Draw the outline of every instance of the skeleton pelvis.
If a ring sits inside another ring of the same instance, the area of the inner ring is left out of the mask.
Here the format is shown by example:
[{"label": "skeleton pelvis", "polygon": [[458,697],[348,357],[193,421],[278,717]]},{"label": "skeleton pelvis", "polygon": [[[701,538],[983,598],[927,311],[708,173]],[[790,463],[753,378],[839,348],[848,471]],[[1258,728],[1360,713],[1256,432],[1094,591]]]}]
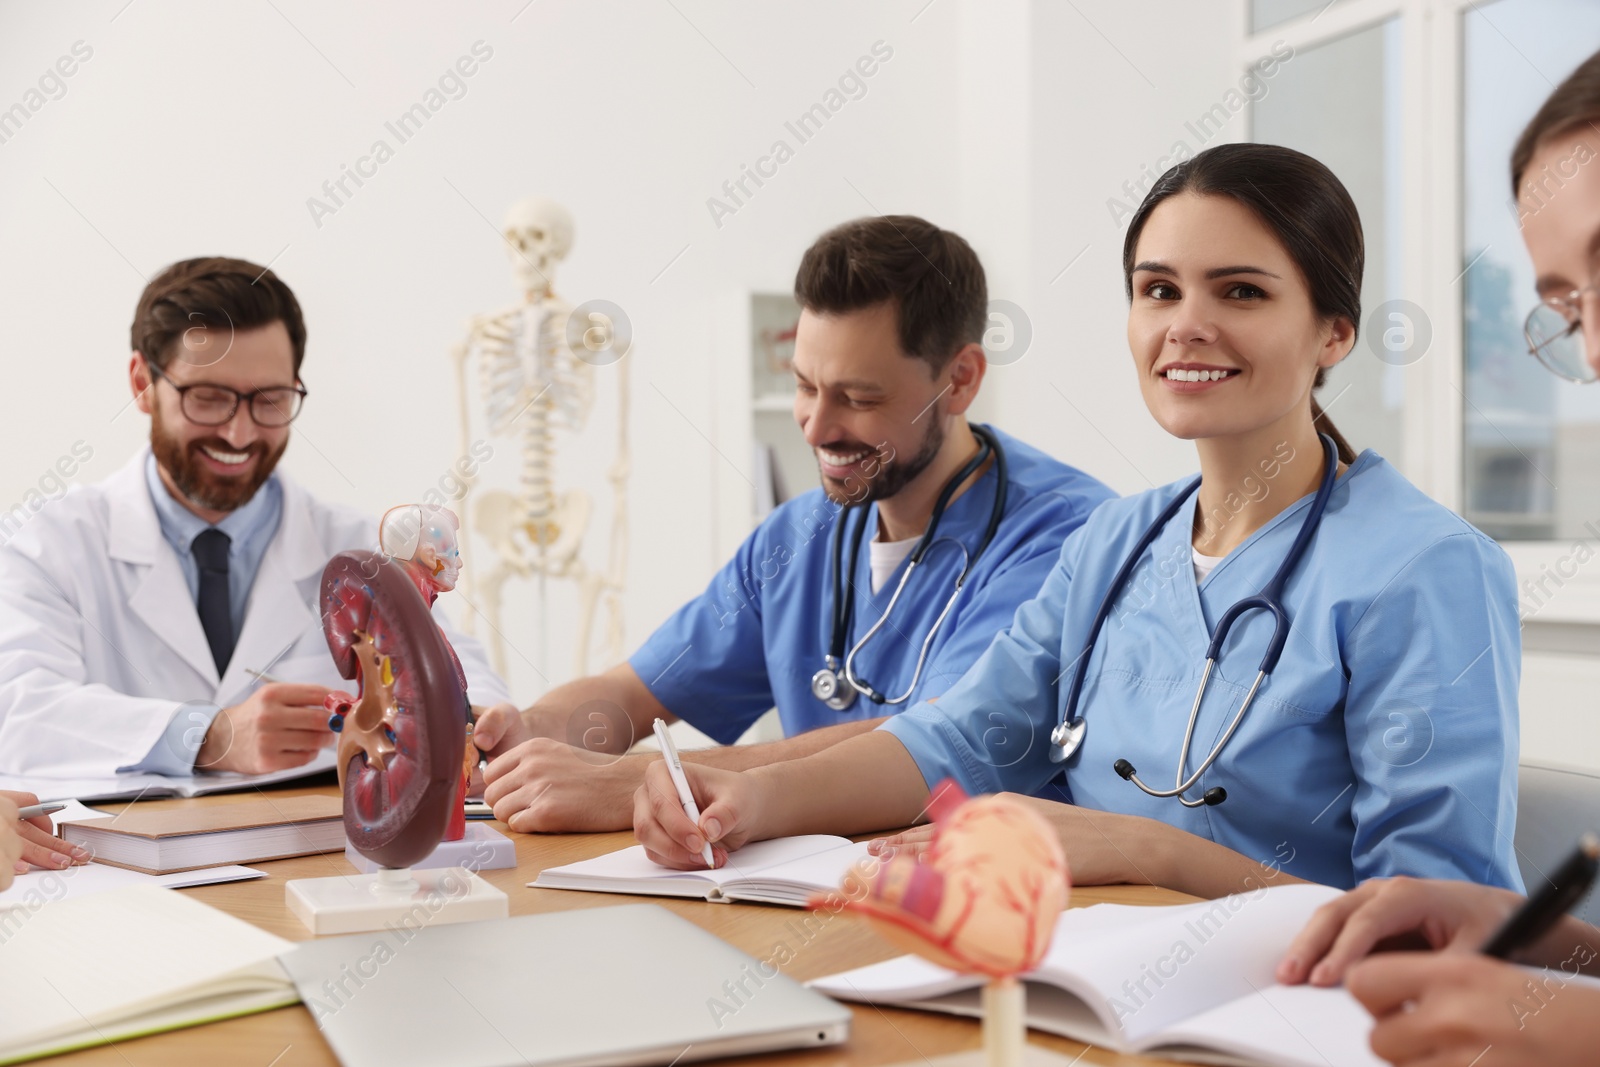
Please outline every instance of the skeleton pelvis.
[{"label": "skeleton pelvis", "polygon": [[529,569],[534,562],[542,558],[547,567],[558,569],[570,563],[579,550],[591,516],[592,504],[588,494],[578,488],[555,494],[554,508],[542,516],[529,515],[523,500],[515,494],[502,490],[487,490],[479,495],[474,511],[478,531],[490,542],[499,558],[520,571]]}]

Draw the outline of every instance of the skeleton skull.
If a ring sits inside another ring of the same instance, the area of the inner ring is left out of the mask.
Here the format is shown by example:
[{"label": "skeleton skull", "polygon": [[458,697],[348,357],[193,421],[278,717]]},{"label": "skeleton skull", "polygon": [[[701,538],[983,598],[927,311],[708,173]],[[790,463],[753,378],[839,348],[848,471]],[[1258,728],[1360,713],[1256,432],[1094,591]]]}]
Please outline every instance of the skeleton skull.
[{"label": "skeleton skull", "polygon": [[529,197],[514,203],[507,213],[503,229],[514,280],[522,293],[549,293],[553,287],[555,267],[569,253],[574,237],[574,225],[570,213],[554,201],[541,197]]}]

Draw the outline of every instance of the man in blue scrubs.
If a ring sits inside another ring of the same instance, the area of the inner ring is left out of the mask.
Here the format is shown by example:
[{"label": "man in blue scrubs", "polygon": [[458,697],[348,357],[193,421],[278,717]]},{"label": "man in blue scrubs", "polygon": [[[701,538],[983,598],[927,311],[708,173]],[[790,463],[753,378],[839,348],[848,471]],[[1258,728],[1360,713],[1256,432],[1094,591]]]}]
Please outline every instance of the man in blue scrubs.
[{"label": "man in blue scrubs", "polygon": [[[801,311],[794,355],[796,420],[818,463],[822,486],[776,508],[699,595],[681,608],[623,665],[558,687],[519,715],[497,709],[480,721],[475,740],[495,757],[485,774],[487,800],[500,820],[523,832],[617,830],[632,825],[632,797],[653,755],[621,756],[658,718],[685,720],[727,747],[685,753],[683,758],[739,770],[807,755],[877,726],[887,715],[936,697],[961,676],[1049,575],[1064,540],[1112,492],[1098,481],[991,427],[1005,464],[992,454],[964,479],[959,475],[984,449],[966,417],[988,368],[981,342],[987,319],[987,281],[977,256],[962,238],[913,216],[861,218],[826,233],[804,254],[794,286]],[[951,494],[923,560],[906,582],[892,613],[853,658],[856,679],[887,699],[882,704],[838,683],[853,698],[840,710],[815,696],[812,682],[832,647],[842,646],[837,667],[886,611],[946,488]],[[748,726],[776,705],[786,738],[770,744],[732,746]],[[853,615],[848,629],[835,623],[835,527],[848,520],[839,553]],[[942,623],[937,624],[969,559],[972,568]],[[993,539],[978,551],[993,521]]]}]

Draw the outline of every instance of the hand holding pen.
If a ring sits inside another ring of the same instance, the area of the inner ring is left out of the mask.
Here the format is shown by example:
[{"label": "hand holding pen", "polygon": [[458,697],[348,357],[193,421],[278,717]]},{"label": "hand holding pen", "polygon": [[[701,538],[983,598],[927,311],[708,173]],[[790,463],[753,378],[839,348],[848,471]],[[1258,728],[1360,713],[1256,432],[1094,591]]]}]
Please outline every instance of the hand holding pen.
[{"label": "hand holding pen", "polygon": [[[684,772],[680,756],[663,720],[657,717],[653,724],[653,729],[679,800],[688,819],[698,825],[700,821],[701,814]],[[715,869],[715,862],[710,841],[703,841],[701,852],[707,869]]]},{"label": "hand holding pen", "polygon": [[701,870],[727,864],[729,856],[750,841],[763,836],[760,813],[765,801],[756,774],[728,770],[701,763],[683,764],[662,721],[658,720],[655,727],[664,759],[647,763],[644,780],[634,793],[634,833],[649,858],[659,865],[682,870]]},{"label": "hand holding pen", "polygon": [[1294,938],[1275,976],[1283,984],[1339,985],[1356,962],[1381,949],[1451,950],[1455,952],[1481,952],[1499,957],[1537,941],[1592,884],[1600,845],[1587,834],[1572,857],[1538,885],[1529,900],[1509,890],[1462,881],[1407,878],[1373,878],[1318,909],[1304,929]]},{"label": "hand holding pen", "polygon": [[39,804],[37,796],[31,793],[0,790],[0,833],[15,839],[3,854],[13,861],[6,868],[15,873],[24,873],[32,867],[59,870],[90,861],[90,852],[80,846],[72,845],[54,835],[50,814],[65,808],[65,804]]}]

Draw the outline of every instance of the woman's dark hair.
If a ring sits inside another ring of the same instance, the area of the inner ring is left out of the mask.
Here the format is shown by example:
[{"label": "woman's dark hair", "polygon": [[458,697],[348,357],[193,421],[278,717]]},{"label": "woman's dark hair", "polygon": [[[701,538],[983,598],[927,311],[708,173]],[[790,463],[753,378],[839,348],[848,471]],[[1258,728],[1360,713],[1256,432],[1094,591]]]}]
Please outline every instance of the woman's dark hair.
[{"label": "woman's dark hair", "polygon": [[[1226,197],[1250,209],[1275,235],[1305,276],[1315,310],[1323,319],[1346,318],[1359,330],[1361,309],[1360,292],[1364,267],[1364,239],[1358,211],[1346,188],[1326,166],[1310,156],[1282,146],[1246,143],[1216,146],[1170,168],[1156,181],[1131,219],[1124,244],[1123,259],[1126,292],[1132,300],[1132,275],[1139,236],[1156,205],[1179,193]],[[1314,426],[1334,440],[1341,462],[1352,463],[1358,456],[1312,397],[1311,408]],[[1314,389],[1325,384],[1326,367],[1317,372]]]},{"label": "woman's dark hair", "polygon": [[1582,63],[1554,90],[1521,134],[1511,156],[1511,180],[1513,197],[1517,196],[1522,178],[1534,155],[1546,139],[1573,131],[1578,126],[1587,125],[1594,129],[1600,117],[1600,52],[1596,52]]}]

